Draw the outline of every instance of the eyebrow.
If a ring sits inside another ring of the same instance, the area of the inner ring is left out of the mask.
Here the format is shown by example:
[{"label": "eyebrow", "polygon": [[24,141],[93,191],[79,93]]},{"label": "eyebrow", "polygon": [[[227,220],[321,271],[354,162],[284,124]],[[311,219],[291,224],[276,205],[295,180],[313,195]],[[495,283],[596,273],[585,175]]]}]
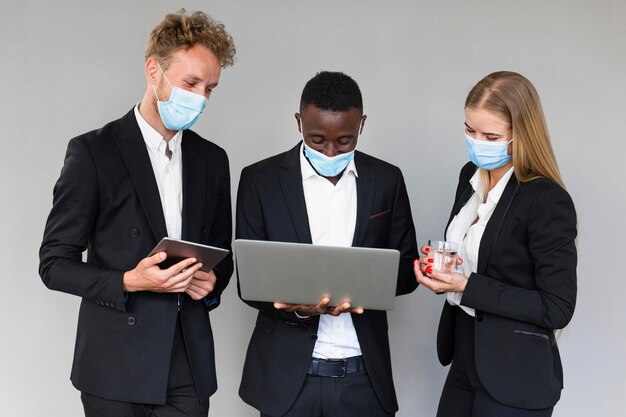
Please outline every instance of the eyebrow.
[{"label": "eyebrow", "polygon": [[[203,81],[202,80],[202,79],[195,75],[191,74],[187,74],[183,77],[192,81],[199,82]],[[216,83],[209,84],[206,86],[210,88],[214,88],[218,85],[217,81]]]},{"label": "eyebrow", "polygon": [[[496,133],[483,132],[481,132],[487,136],[496,136],[501,137],[504,135]],[[468,128],[472,130],[476,130],[475,129],[471,127],[465,122],[464,121],[464,125]]]}]

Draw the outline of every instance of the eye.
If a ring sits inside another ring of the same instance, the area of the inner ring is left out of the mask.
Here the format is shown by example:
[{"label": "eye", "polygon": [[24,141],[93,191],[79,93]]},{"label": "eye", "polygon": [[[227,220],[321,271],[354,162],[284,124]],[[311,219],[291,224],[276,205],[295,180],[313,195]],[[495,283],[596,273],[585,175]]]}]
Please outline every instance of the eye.
[{"label": "eye", "polygon": [[486,136],[486,138],[488,141],[496,141],[501,138],[499,137],[501,136],[497,136],[490,135]]},{"label": "eye", "polygon": [[467,126],[465,126],[465,132],[470,135],[476,134],[475,133],[475,131],[471,128]]},{"label": "eye", "polygon": [[188,81],[184,81],[187,87],[192,88],[195,86],[195,83],[190,82]]}]

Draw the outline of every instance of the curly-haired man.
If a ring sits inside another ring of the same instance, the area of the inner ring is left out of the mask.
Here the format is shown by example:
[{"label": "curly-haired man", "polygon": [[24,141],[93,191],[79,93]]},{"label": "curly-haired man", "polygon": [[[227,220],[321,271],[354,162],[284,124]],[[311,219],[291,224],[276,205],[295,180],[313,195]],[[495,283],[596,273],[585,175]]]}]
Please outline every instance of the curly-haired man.
[{"label": "curly-haired man", "polygon": [[[74,360],[71,375],[72,384],[80,391],[86,416],[208,416],[209,396],[217,390],[213,339],[208,312],[216,307],[232,273],[232,258],[228,257],[208,273],[195,258],[187,258],[163,270],[158,266],[167,256],[164,252],[146,257],[158,241],[166,236],[230,249],[231,235],[231,204],[228,159],[224,150],[189,130],[204,108],[220,77],[221,68],[232,65],[235,52],[233,41],[222,25],[201,12],[190,13],[182,10],[168,15],[153,29],[146,48],[145,73],[147,84],[143,99],[121,118],[73,139],[69,143],[62,171],[54,189],[53,206],[46,225],[40,253],[40,274],[47,288],[81,296]],[[88,254],[85,262],[81,255],[86,249]]]}]

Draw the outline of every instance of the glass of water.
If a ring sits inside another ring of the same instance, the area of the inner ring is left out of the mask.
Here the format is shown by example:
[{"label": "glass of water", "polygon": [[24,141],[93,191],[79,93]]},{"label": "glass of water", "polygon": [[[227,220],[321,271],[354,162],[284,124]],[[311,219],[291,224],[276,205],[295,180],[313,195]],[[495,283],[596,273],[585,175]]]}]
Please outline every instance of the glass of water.
[{"label": "glass of water", "polygon": [[433,258],[435,260],[432,264],[433,269],[445,272],[454,272],[456,267],[458,252],[458,246],[457,242],[433,240],[429,240],[428,245],[431,249],[428,255],[429,258]]}]

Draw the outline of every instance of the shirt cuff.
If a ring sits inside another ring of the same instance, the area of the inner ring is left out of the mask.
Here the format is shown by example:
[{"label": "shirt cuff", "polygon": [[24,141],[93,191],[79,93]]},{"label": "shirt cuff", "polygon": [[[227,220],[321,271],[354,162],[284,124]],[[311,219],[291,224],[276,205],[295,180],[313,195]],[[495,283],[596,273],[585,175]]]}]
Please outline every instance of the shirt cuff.
[{"label": "shirt cuff", "polygon": [[308,315],[302,316],[297,313],[297,311],[294,311],[294,315],[295,314],[297,318],[302,319],[309,319],[311,316]]}]

